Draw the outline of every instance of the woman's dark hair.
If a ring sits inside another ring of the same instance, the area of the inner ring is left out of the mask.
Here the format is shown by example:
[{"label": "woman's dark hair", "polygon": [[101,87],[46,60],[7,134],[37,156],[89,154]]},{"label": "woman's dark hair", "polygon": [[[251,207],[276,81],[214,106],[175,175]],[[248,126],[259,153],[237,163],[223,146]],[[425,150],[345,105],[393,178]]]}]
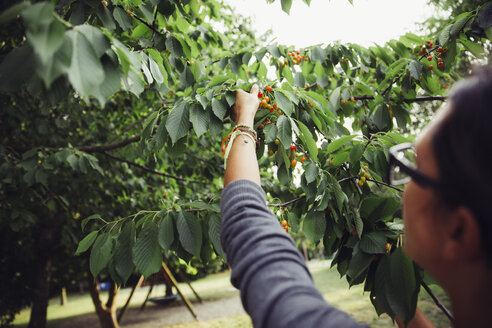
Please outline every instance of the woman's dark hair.
[{"label": "woman's dark hair", "polygon": [[446,204],[452,208],[463,205],[470,209],[478,221],[481,229],[483,252],[489,266],[492,267],[492,239],[488,235],[492,230],[492,118],[492,66],[479,68],[472,76],[457,84],[449,97],[448,109],[443,119],[437,126],[433,136],[432,144],[440,173],[439,179],[444,191],[441,196]]}]

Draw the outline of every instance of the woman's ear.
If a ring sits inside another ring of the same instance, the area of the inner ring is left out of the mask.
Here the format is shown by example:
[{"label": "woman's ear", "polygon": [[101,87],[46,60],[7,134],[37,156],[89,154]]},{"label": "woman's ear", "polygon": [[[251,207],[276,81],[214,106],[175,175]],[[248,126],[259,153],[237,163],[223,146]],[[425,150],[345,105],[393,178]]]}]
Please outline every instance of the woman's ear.
[{"label": "woman's ear", "polygon": [[446,260],[454,262],[466,262],[473,261],[481,257],[482,257],[482,237],[479,224],[473,213],[466,207],[460,206],[449,215],[446,219],[446,224],[443,228],[445,233],[445,238],[443,250],[443,254]]}]

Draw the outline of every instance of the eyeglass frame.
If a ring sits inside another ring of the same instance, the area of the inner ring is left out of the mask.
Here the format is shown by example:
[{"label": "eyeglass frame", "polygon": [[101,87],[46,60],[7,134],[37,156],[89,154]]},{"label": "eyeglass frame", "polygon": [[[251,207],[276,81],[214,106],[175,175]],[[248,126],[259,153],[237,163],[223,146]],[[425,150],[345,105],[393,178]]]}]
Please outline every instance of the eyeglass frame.
[{"label": "eyeglass frame", "polygon": [[397,166],[412,179],[418,184],[423,187],[429,187],[437,190],[441,190],[441,184],[433,179],[427,176],[414,168],[412,164],[404,157],[400,159],[396,158],[398,153],[408,149],[414,148],[414,145],[410,143],[403,143],[390,147],[389,152],[388,181],[392,182],[392,173],[393,169]]}]

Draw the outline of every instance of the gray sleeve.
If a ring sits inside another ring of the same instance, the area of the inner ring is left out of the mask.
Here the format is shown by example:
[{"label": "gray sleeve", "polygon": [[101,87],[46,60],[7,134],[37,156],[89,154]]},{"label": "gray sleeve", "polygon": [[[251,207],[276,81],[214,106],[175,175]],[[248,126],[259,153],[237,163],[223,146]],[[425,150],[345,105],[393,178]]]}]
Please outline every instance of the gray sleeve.
[{"label": "gray sleeve", "polygon": [[326,303],[322,296],[315,287],[304,260],[290,236],[283,231],[276,217],[266,206],[266,196],[261,187],[248,180],[236,180],[228,185],[222,194],[221,204],[222,222],[221,242],[232,270],[231,281],[236,288],[240,289],[243,306],[251,317],[255,327],[301,327],[305,328],[316,327],[363,327],[345,313]]}]

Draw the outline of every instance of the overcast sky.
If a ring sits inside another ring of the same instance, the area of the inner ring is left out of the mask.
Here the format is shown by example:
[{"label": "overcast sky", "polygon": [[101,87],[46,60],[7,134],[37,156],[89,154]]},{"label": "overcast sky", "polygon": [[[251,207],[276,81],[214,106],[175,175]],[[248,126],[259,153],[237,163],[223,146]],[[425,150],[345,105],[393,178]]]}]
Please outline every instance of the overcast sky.
[{"label": "overcast sky", "polygon": [[265,0],[223,0],[236,8],[238,13],[253,18],[253,26],[261,35],[271,27],[273,31],[272,37],[269,41],[274,38],[281,44],[303,47],[322,43],[326,44],[338,40],[344,43],[356,43],[367,47],[374,43],[383,44],[391,39],[395,39],[407,32],[417,32],[417,23],[422,22],[433,15],[433,10],[426,5],[426,0],[353,0],[353,6],[346,0],[312,0],[311,5],[307,6],[302,0],[293,0],[290,16],[281,10],[280,0],[276,0],[273,4],[267,4]]}]

